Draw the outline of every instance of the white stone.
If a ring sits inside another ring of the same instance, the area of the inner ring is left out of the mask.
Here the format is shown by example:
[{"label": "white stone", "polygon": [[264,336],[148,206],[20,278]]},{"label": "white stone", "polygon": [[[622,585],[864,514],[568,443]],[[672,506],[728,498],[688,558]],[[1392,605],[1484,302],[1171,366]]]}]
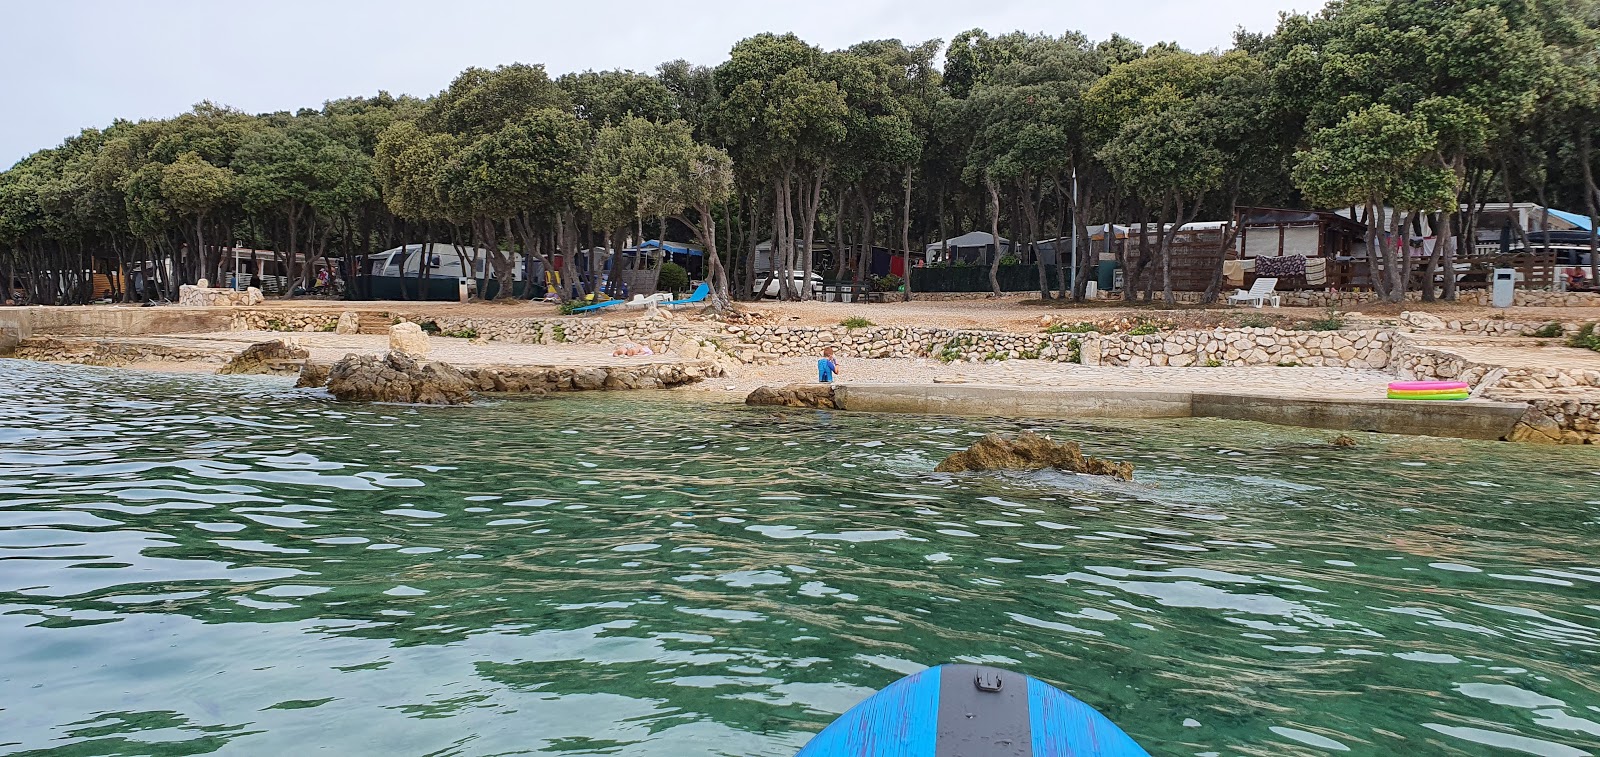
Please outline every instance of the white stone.
[{"label": "white stone", "polygon": [[355,334],[359,333],[359,316],[355,312],[345,311],[340,314],[335,330],[336,334]]},{"label": "white stone", "polygon": [[389,345],[391,351],[398,352],[416,357],[425,357],[432,351],[427,335],[417,323],[403,322],[391,326],[389,334]]}]

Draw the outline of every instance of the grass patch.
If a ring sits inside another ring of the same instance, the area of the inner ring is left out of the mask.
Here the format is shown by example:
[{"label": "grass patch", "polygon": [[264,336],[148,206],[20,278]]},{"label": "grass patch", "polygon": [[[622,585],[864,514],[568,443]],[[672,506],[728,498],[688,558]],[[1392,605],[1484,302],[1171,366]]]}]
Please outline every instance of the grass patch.
[{"label": "grass patch", "polygon": [[1099,328],[1095,324],[1088,322],[1079,322],[1074,324],[1056,323],[1046,328],[1044,333],[1049,334],[1074,333],[1076,334],[1098,332]]},{"label": "grass patch", "polygon": [[1596,334],[1596,323],[1591,322],[1583,325],[1578,332],[1568,339],[1567,346],[1576,348],[1589,349],[1600,353],[1600,334]]},{"label": "grass patch", "polygon": [[1221,360],[1216,359],[1208,359],[1205,363],[1205,367],[1214,368],[1218,367],[1222,367],[1223,364]]},{"label": "grass patch", "polygon": [[1249,313],[1237,317],[1235,322],[1238,327],[1243,328],[1267,328],[1276,326],[1277,318],[1263,314],[1253,313]]},{"label": "grass patch", "polygon": [[855,329],[871,327],[875,325],[873,322],[866,318],[858,316],[851,316],[843,320],[840,325],[848,329]]},{"label": "grass patch", "polygon": [[1157,334],[1161,330],[1155,323],[1143,322],[1135,326],[1126,333],[1131,336],[1138,336]]},{"label": "grass patch", "polygon": [[445,337],[467,339],[476,339],[479,335],[478,331],[473,327],[467,327],[456,331],[441,332],[441,336]]},{"label": "grass patch", "polygon": [[1329,306],[1321,318],[1313,319],[1300,323],[1299,327],[1304,330],[1317,331],[1336,331],[1342,329],[1345,324],[1343,316],[1334,308]]},{"label": "grass patch", "polygon": [[1562,336],[1564,332],[1562,325],[1557,322],[1551,322],[1545,324],[1535,331],[1533,336],[1537,338],[1554,338]]}]

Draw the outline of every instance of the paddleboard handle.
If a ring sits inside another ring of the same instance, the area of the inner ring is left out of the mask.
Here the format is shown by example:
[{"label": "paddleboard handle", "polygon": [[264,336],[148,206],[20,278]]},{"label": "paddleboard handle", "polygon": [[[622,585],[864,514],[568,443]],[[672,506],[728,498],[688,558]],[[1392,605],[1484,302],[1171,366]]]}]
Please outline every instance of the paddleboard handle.
[{"label": "paddleboard handle", "polygon": [[984,667],[979,669],[975,677],[975,685],[977,689],[987,692],[1000,692],[1003,686],[1003,681],[1000,675],[1000,671],[993,668]]}]

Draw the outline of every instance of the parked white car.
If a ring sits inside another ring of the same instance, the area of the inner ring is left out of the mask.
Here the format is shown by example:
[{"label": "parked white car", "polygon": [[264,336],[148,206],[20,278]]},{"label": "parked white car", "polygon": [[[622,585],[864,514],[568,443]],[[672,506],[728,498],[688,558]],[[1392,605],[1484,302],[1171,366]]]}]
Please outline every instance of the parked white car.
[{"label": "parked white car", "polygon": [[[768,298],[778,298],[780,289],[780,278],[774,276],[769,283],[766,278],[772,274],[768,273],[758,273],[752,288],[752,292]],[[803,287],[806,280],[803,272],[797,271],[792,273],[793,288],[798,291]],[[824,280],[819,274],[813,273],[810,277],[812,293],[816,294],[822,287]],[[765,281],[765,289],[762,288]]]}]

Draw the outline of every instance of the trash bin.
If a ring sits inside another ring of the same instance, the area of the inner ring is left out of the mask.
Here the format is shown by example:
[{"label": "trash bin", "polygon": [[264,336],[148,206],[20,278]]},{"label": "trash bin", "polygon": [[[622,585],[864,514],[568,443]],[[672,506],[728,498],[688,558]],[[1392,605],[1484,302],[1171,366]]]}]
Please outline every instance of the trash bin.
[{"label": "trash bin", "polygon": [[1508,308],[1512,306],[1514,301],[1515,270],[1508,268],[1494,269],[1492,280],[1492,287],[1491,306],[1497,308]]}]

